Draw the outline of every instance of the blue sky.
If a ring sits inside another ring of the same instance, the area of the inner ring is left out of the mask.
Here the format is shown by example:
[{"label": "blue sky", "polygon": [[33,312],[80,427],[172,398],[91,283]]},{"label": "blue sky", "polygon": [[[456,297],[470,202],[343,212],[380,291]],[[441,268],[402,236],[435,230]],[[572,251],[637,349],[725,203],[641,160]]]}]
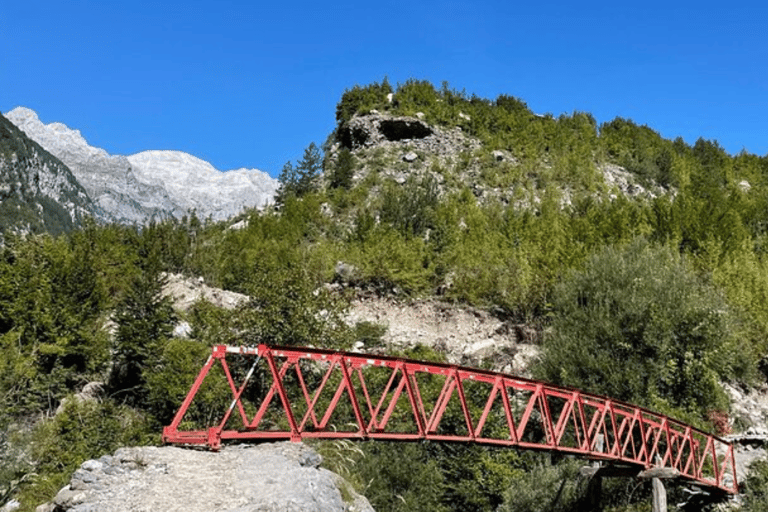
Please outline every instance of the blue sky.
[{"label": "blue sky", "polygon": [[45,123],[58,121],[80,130],[89,143],[113,154],[129,154],[150,149],[183,150],[213,163],[218,169],[260,168],[276,177],[285,161],[298,159],[309,142],[322,143],[335,125],[335,105],[346,88],[387,78],[394,84],[414,77],[492,99],[503,93],[519,97],[537,113],[591,112],[600,123],[621,116],[649,126],[668,138],[681,136],[692,144],[699,137],[717,140],[727,151],[768,155],[768,9],[766,2],[653,1],[637,2],[396,1],[387,3],[338,0],[334,2],[174,1],[4,1],[0,15],[0,113],[20,105],[34,109]]}]

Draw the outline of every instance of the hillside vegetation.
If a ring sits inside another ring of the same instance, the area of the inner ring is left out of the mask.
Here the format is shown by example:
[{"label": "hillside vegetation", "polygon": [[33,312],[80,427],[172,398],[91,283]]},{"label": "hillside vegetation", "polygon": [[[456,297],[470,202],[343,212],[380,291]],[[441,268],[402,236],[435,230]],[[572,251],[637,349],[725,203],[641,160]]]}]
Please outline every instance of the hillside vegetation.
[{"label": "hillside vegetation", "polygon": [[[714,141],[666,140],[650,128],[619,118],[599,126],[590,114],[536,115],[521,100],[504,95],[492,100],[414,80],[393,87],[385,81],[346,90],[336,109],[337,127],[321,148],[311,143],[299,161],[284,166],[276,208],[251,211],[230,222],[202,222],[194,216],[140,227],[91,224],[62,236],[8,236],[0,254],[0,424],[3,461],[0,468],[0,502],[15,495],[27,510],[52,497],[79,463],[125,444],[158,443],[161,426],[170,421],[212,344],[290,344],[348,348],[358,338],[374,342],[380,331],[371,324],[348,326],[342,320],[350,298],[359,289],[405,299],[424,296],[488,309],[502,318],[532,326],[542,333],[543,359],[531,370],[540,378],[648,406],[710,430],[723,424],[712,421],[730,407],[718,383],[725,380],[750,385],[765,381],[768,368],[768,157],[727,153]],[[583,489],[557,487],[564,476],[575,473],[571,463],[545,464],[541,457],[502,450],[434,444],[396,445],[369,443],[353,446],[329,443],[318,446],[329,465],[356,484],[377,510],[578,510]],[[473,138],[481,144],[438,158],[421,150],[412,163],[400,157],[410,142],[402,139],[399,147],[352,145],[345,135],[354,117],[375,112],[382,116],[421,118],[425,124]],[[189,339],[171,337],[179,315],[160,294],[164,271],[202,277],[208,284],[250,295],[252,301],[231,312],[201,302],[183,315],[193,328]],[[613,510],[642,510],[647,489],[634,490],[616,483],[605,506]],[[620,166],[652,194],[632,198],[604,181],[607,166]],[[62,400],[90,381],[104,382],[104,396],[97,402],[70,400],[53,416]],[[191,414],[203,423],[229,390],[213,389]],[[421,349],[410,357],[439,358],[438,354]]]}]

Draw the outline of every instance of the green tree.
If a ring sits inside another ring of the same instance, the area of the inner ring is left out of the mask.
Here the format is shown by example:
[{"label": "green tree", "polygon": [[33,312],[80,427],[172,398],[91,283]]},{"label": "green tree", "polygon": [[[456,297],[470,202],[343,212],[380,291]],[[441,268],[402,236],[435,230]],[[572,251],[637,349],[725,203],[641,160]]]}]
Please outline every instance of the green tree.
[{"label": "green tree", "polygon": [[565,512],[586,510],[582,501],[585,487],[585,481],[579,478],[579,467],[584,464],[578,460],[565,460],[557,464],[539,464],[527,471],[519,473],[505,493],[504,498],[504,504],[498,508],[498,512]]},{"label": "green tree", "polygon": [[289,161],[284,165],[278,178],[280,185],[276,195],[276,200],[277,204],[284,204],[288,197],[301,197],[318,189],[318,182],[322,169],[323,157],[320,149],[313,141],[304,151],[302,159],[297,162],[295,166]]},{"label": "green tree", "polygon": [[330,175],[329,184],[331,188],[338,188],[349,189],[352,184],[352,180],[356,163],[355,158],[351,151],[346,148],[341,148]]},{"label": "green tree", "polygon": [[572,273],[554,291],[552,334],[545,339],[543,356],[535,374],[543,379],[558,384],[569,385],[622,400],[677,414],[690,413],[693,419],[700,420],[709,410],[726,408],[727,401],[718,382],[733,376],[736,332],[732,315],[717,290],[699,278],[684,259],[671,248],[651,245],[642,239],[637,239],[626,247],[609,247],[592,256],[581,271]]},{"label": "green tree", "polygon": [[162,290],[165,280],[158,267],[155,255],[148,255],[144,267],[134,280],[131,287],[117,306],[114,317],[117,327],[114,339],[113,354],[113,364],[109,378],[109,391],[114,398],[136,405],[142,404],[146,394],[146,382],[145,373],[148,369],[152,360],[157,358],[162,345],[172,334],[175,316],[168,298],[162,296]]},{"label": "green tree", "polygon": [[317,180],[321,173],[323,158],[320,148],[312,141],[307,148],[305,148],[302,159],[297,162],[296,170],[297,172],[297,196],[302,196],[317,189]]},{"label": "green tree", "polygon": [[449,510],[442,501],[445,485],[444,478],[437,461],[429,457],[425,445],[399,443],[369,442],[363,447],[367,455],[357,462],[355,469],[359,479],[363,482],[362,492],[378,512],[398,512],[425,511],[444,512]]}]

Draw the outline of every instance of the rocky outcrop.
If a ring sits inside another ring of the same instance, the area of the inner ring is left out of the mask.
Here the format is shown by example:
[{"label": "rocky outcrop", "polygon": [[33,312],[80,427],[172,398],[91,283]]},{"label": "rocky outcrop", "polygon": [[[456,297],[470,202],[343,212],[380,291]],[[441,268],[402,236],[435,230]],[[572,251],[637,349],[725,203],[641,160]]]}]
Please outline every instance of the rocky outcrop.
[{"label": "rocky outcrop", "polygon": [[280,442],[255,445],[225,446],[220,452],[214,452],[173,447],[148,447],[120,448],[115,454],[84,462],[73,475],[69,484],[60,490],[52,503],[39,506],[37,512],[118,512],[137,511],[236,512],[256,511],[268,512],[374,512],[365,498],[356,494],[349,483],[338,475],[320,467],[323,459],[314,450],[301,443]]},{"label": "rocky outcrop", "polygon": [[433,157],[457,156],[461,151],[478,149],[481,145],[479,140],[466,136],[459,127],[448,129],[430,125],[422,120],[413,117],[393,116],[375,113],[366,115],[353,117],[349,122],[340,127],[339,139],[342,146],[354,151],[359,149],[374,147],[406,148],[419,152],[428,153]]},{"label": "rocky outcrop", "polygon": [[208,286],[202,278],[188,278],[180,274],[165,274],[166,282],[162,290],[163,296],[171,298],[174,309],[185,311],[189,310],[194,303],[200,300],[205,300],[220,308],[233,309],[249,300],[248,296],[238,293]]},{"label": "rocky outcrop", "polygon": [[143,223],[153,218],[181,217],[194,209],[200,218],[226,219],[249,207],[260,207],[272,201],[278,183],[264,172],[254,169],[243,169],[221,172],[208,163],[185,153],[172,151],[148,151],[127,157],[110,155],[104,150],[90,146],[80,133],[60,123],[43,124],[34,111],[19,106],[7,114],[8,118],[31,138],[66,164],[99,207],[103,220],[122,223]]},{"label": "rocky outcrop", "polygon": [[635,176],[618,165],[612,164],[605,164],[599,168],[602,171],[604,182],[611,190],[610,199],[615,199],[618,193],[630,198],[653,199],[667,192],[661,187],[653,187],[649,189],[639,184]]}]

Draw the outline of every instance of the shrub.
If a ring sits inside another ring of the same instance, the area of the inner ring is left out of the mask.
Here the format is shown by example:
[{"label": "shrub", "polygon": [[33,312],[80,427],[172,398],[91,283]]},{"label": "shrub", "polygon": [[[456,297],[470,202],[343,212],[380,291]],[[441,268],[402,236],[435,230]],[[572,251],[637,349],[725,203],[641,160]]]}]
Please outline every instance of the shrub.
[{"label": "shrub", "polygon": [[745,512],[764,512],[768,511],[768,460],[764,459],[760,459],[753,462],[749,467],[749,474],[741,489],[744,499],[744,503],[741,510]]},{"label": "shrub", "polygon": [[554,290],[553,331],[545,340],[543,357],[535,372],[543,379],[665,411],[688,412],[701,420],[709,410],[726,408],[727,401],[718,381],[732,375],[732,353],[735,341],[732,329],[732,316],[716,289],[698,277],[683,258],[670,248],[651,245],[641,238],[624,247],[610,247],[593,256],[581,271],[573,273]]},{"label": "shrub", "polygon": [[579,467],[584,463],[578,460],[567,460],[555,465],[541,464],[518,476],[504,495],[504,504],[499,508],[499,512],[560,512],[584,510],[579,502],[583,493],[583,480],[579,480]]}]

